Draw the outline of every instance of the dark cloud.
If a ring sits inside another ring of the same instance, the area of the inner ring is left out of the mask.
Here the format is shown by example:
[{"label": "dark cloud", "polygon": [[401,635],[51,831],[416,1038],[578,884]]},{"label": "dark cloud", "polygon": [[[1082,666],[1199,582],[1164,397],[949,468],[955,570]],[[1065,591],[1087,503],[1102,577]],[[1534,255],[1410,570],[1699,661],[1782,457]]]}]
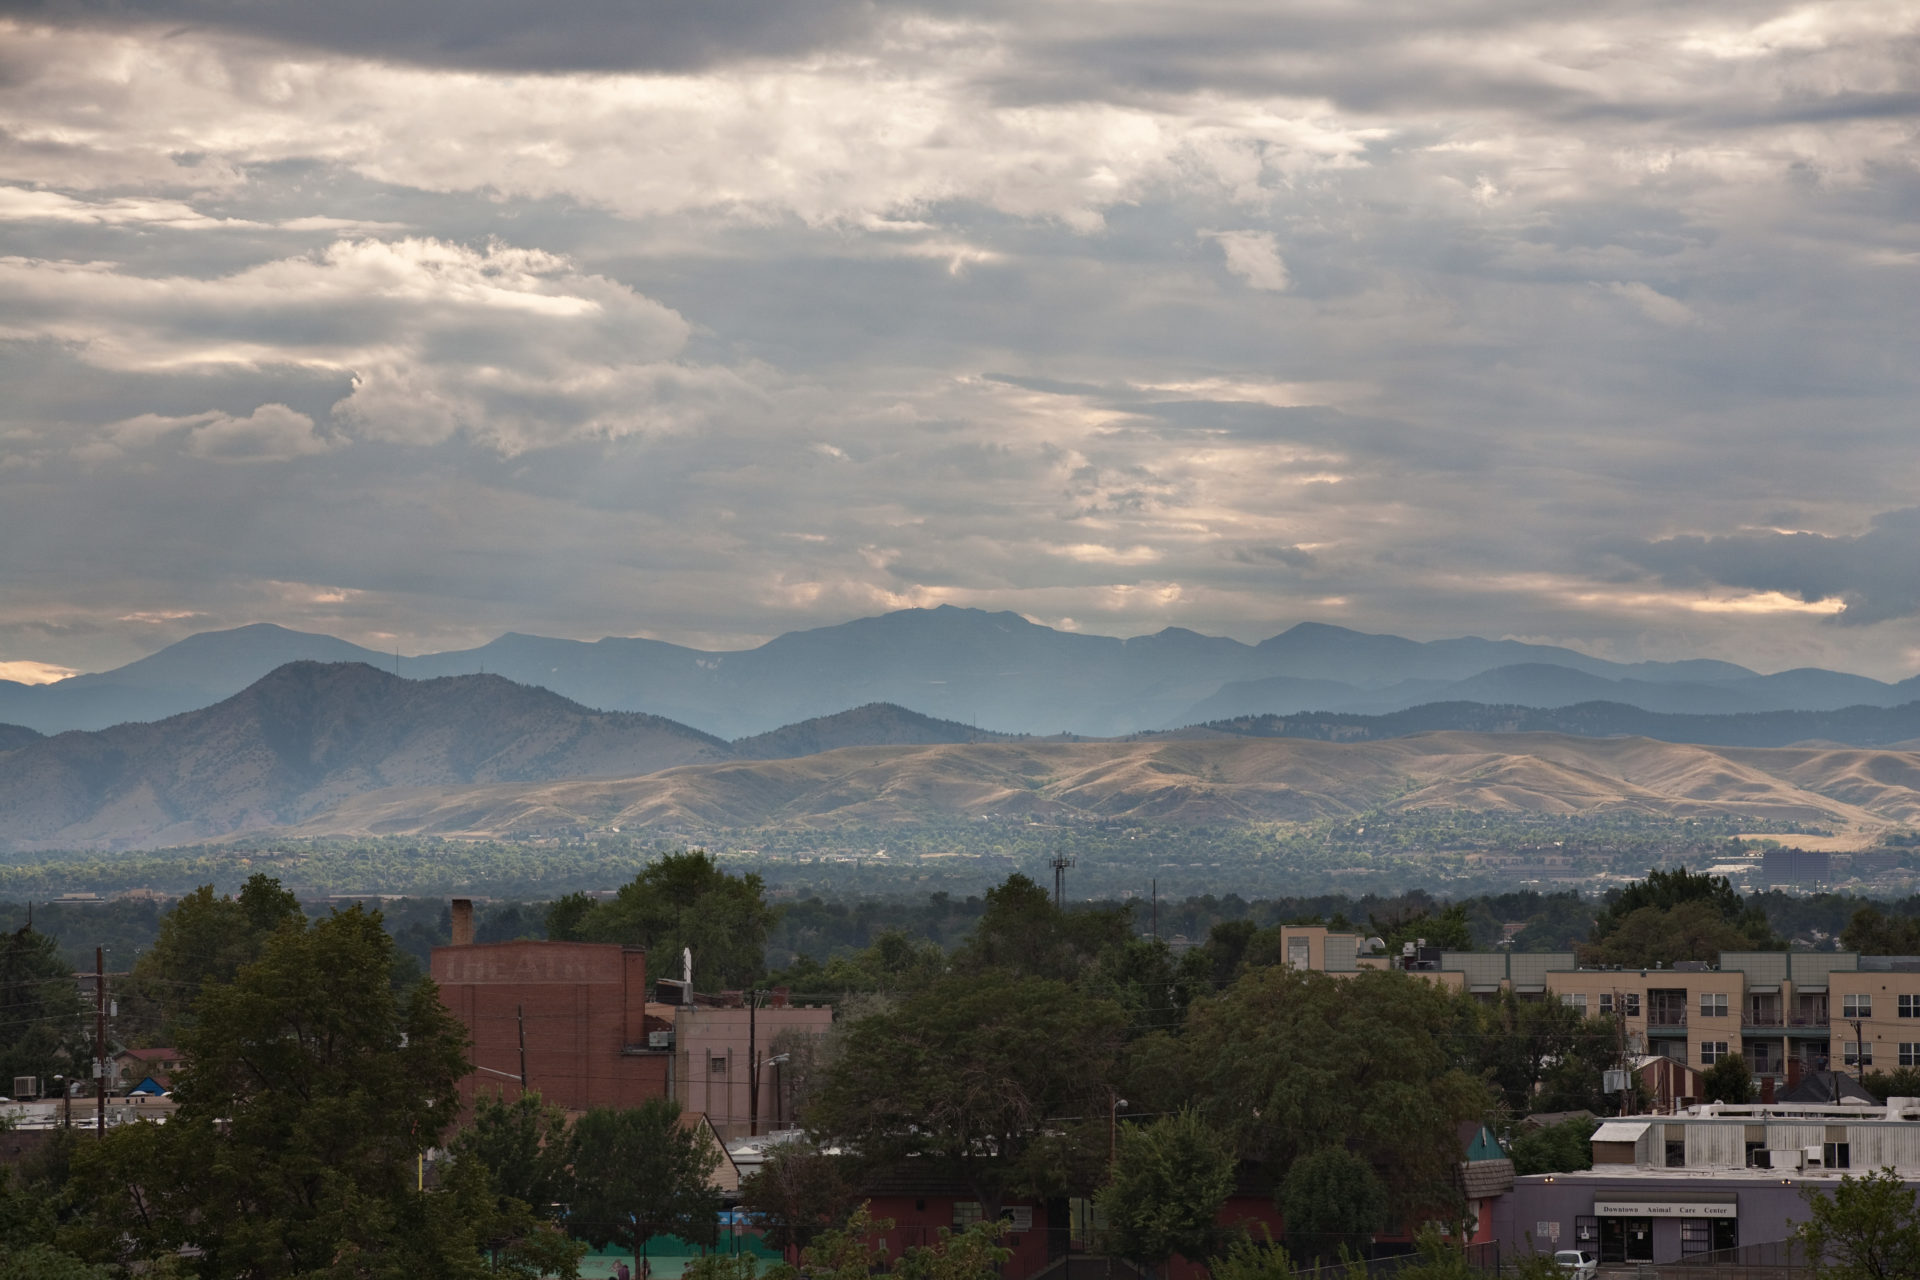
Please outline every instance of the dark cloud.
[{"label": "dark cloud", "polygon": [[404,0],[336,0],[322,5],[295,0],[249,0],[239,5],[218,0],[4,0],[0,14],[35,21],[106,26],[145,23],[177,32],[204,29],[260,37],[346,54],[440,67],[543,72],[596,71],[693,71],[739,59],[798,56],[852,38],[871,26],[875,6],[871,0],[578,0],[537,6],[514,0],[466,0],[432,3]]},{"label": "dark cloud", "polygon": [[1622,559],[1658,574],[1662,581],[1685,588],[1712,585],[1786,594],[1807,603],[1839,599],[1846,607],[1834,617],[1842,623],[1867,624],[1920,615],[1920,507],[1876,514],[1867,533],[1854,536],[1772,531],[1715,536],[1684,536],[1613,548]]}]

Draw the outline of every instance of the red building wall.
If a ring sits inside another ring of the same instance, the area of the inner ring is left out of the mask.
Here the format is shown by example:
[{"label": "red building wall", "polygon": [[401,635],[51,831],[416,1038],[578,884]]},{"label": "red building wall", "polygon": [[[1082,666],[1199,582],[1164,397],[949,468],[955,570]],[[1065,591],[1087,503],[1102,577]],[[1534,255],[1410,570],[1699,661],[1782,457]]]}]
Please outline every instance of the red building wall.
[{"label": "red building wall", "polygon": [[520,1065],[520,1030],[524,1020],[528,1085],[550,1102],[574,1111],[596,1106],[636,1106],[650,1098],[667,1096],[669,1052],[646,1049],[646,966],[644,950],[611,944],[518,941],[433,948],[430,969],[444,1005],[468,1027],[478,1071],[461,1083],[463,1103],[470,1105],[477,1091],[517,1096]]}]

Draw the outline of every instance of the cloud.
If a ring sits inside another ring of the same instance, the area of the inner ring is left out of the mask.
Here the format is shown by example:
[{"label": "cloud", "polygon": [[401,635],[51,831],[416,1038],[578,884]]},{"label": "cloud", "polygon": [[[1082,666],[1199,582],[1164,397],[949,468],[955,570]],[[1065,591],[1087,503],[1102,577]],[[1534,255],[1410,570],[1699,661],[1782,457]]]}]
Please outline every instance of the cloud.
[{"label": "cloud", "polygon": [[625,69],[655,71],[690,70],[736,59],[803,55],[867,27],[872,7],[866,0],[788,0],[772,5],[750,0],[706,0],[693,6],[669,0],[590,0],[547,9],[531,9],[512,0],[471,0],[456,7],[374,0],[337,0],[321,9],[295,0],[255,0],[241,7],[212,0],[72,0],[54,5],[9,0],[0,11],[59,21],[83,28],[119,28],[133,22],[163,30],[210,28],[337,52],[441,67],[540,71]]},{"label": "cloud", "polygon": [[1643,282],[1612,282],[1604,286],[1608,291],[1630,303],[1649,319],[1660,325],[1671,327],[1684,327],[1700,323],[1700,317],[1683,303],[1657,291]]},{"label": "cloud", "polygon": [[1920,507],[1878,513],[1865,533],[1853,535],[1768,531],[1714,536],[1687,535],[1613,548],[1623,560],[1656,573],[1662,581],[1679,586],[1710,584],[1779,593],[1807,604],[1842,601],[1845,607],[1833,615],[1841,623],[1867,624],[1920,615]]},{"label": "cloud", "polygon": [[1203,236],[1216,242],[1221,248],[1228,271],[1242,278],[1253,289],[1280,292],[1288,287],[1289,279],[1286,265],[1280,255],[1275,236],[1269,232],[1242,230],[1238,231],[1203,231]]},{"label": "cloud", "polygon": [[1054,0],[903,4],[462,6],[61,2],[18,6],[0,41],[0,543],[35,572],[0,572],[0,655],[73,666],[126,658],[186,631],[266,617],[404,646],[475,642],[498,630],[644,634],[723,645],[893,605],[956,600],[1121,633],[1177,624],[1256,639],[1304,616],[1421,635],[1493,630],[1563,638],[1621,657],[1715,653],[1759,666],[1840,665],[1904,676],[1920,664],[1900,629],[1825,625],[1904,609],[1895,532],[1872,519],[1912,502],[1920,173],[1913,161],[1920,15],[1911,5],[1725,0],[1684,12],[1635,0],[1569,14],[1468,1],[1360,7],[1115,0],[1099,16]]},{"label": "cloud", "polygon": [[[0,296],[10,315],[0,334],[18,340],[53,339],[70,345],[90,364],[118,370],[185,372],[212,367],[300,367],[350,376],[353,389],[332,411],[353,436],[423,445],[458,435],[510,453],[576,436],[611,437],[678,428],[723,405],[741,408],[754,395],[736,373],[678,361],[690,330],[679,315],[611,280],[581,272],[563,256],[494,243],[476,248],[423,238],[339,241],[313,255],[275,260],[215,279],[135,276],[107,264],[0,258]],[[242,431],[211,419],[192,429],[190,450],[208,457],[233,453],[244,438],[273,436],[284,450],[287,433],[258,423]],[[184,419],[135,418],[121,433],[171,430]]]},{"label": "cloud", "polygon": [[217,412],[181,417],[142,415],[105,427],[103,441],[77,448],[76,455],[92,461],[118,457],[156,447],[171,447],[198,458],[225,462],[282,461],[325,453],[337,444],[319,434],[312,419],[281,404],[265,404],[243,418]]}]

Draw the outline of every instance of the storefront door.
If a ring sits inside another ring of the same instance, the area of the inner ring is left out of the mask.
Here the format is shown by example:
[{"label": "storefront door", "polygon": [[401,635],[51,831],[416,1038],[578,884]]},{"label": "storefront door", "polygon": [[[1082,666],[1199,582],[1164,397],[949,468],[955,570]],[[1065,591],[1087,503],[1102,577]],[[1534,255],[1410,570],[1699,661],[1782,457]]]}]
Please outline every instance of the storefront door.
[{"label": "storefront door", "polygon": [[1600,1221],[1600,1258],[1603,1263],[1623,1263],[1641,1261],[1652,1261],[1652,1219],[1643,1217],[1602,1217]]}]

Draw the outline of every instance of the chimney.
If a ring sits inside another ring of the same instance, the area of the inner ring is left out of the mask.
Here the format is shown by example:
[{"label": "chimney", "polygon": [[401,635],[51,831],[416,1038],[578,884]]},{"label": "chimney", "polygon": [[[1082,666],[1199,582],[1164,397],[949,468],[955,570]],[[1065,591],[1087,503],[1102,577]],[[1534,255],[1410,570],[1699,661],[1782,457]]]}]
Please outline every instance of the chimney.
[{"label": "chimney", "polygon": [[769,1008],[784,1009],[789,1007],[790,988],[783,986],[772,988]]},{"label": "chimney", "polygon": [[1796,1057],[1792,1057],[1787,1060],[1786,1069],[1786,1082],[1789,1090],[1796,1088],[1801,1083],[1802,1073],[1802,1065],[1800,1059]]},{"label": "chimney", "polygon": [[465,898],[451,899],[451,946],[469,946],[473,944],[475,935],[473,905],[472,900]]},{"label": "chimney", "polygon": [[1775,1081],[1771,1075],[1761,1077],[1760,1085],[1760,1103],[1771,1106],[1775,1101]]}]

